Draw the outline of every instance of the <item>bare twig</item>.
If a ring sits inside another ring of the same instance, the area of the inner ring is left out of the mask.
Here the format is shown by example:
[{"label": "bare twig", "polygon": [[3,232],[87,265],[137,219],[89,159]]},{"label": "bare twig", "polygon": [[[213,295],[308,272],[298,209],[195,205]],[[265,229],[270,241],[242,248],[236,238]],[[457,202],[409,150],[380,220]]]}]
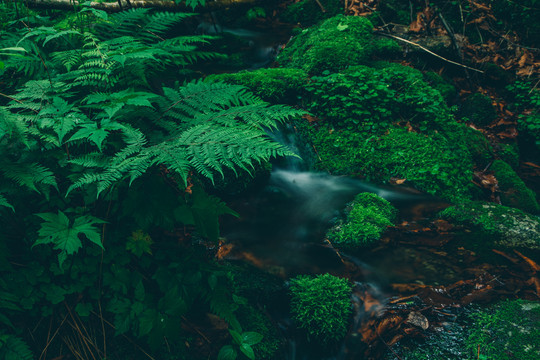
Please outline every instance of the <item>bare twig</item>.
[{"label": "bare twig", "polygon": [[484,71],[474,68],[468,66],[445,58],[420,45],[416,43],[397,36],[390,34],[389,34],[382,32],[376,31],[375,33],[385,36],[390,37],[417,47],[430,54],[438,58],[447,62],[467,69],[481,73],[484,73]]},{"label": "bare twig", "polygon": [[319,0],[315,0],[318,5],[323,13],[326,13],[327,11]]}]

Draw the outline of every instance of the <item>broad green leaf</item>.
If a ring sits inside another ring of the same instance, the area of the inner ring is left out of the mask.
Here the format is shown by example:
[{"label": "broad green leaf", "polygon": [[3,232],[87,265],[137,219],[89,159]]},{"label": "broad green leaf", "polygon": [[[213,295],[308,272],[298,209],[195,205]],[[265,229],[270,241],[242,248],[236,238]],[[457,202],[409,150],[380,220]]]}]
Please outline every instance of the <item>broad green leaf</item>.
[{"label": "broad green leaf", "polygon": [[242,335],[242,343],[244,343],[250,345],[254,345],[258,343],[263,339],[263,335],[260,334],[256,332],[244,332]]},{"label": "broad green leaf", "polygon": [[230,345],[225,345],[227,346],[222,347],[218,355],[218,360],[236,360],[237,356],[237,353],[235,349]]},{"label": "broad green leaf", "polygon": [[240,349],[243,354],[247,356],[250,360],[255,360],[255,355],[253,350],[251,346],[245,343],[244,343],[240,345]]},{"label": "broad green leaf", "polygon": [[69,219],[62,211],[58,211],[58,214],[50,213],[35,214],[44,220],[38,232],[39,237],[32,247],[42,244],[53,244],[55,249],[60,251],[58,257],[60,268],[68,256],[76,253],[82,246],[81,240],[79,239],[79,235],[84,235],[92,242],[103,248],[101,241],[101,236],[99,231],[93,225],[105,223],[106,222],[88,215],[76,218],[72,226]]},{"label": "broad green leaf", "polygon": [[242,342],[242,337],[240,333],[234,330],[230,329],[229,328],[229,332],[233,338],[234,342],[238,344],[241,344]]}]

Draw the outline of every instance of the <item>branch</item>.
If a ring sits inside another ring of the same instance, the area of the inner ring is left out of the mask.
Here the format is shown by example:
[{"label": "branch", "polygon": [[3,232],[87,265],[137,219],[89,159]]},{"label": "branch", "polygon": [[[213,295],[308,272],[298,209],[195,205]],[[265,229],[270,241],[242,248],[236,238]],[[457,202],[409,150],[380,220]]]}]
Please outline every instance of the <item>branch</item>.
[{"label": "branch", "polygon": [[[116,2],[91,2],[90,7],[108,12],[118,12],[128,8],[153,8],[161,10],[174,11],[186,11],[190,12],[194,10],[184,2],[179,3],[169,0],[133,0],[128,2],[125,0],[119,0]],[[78,6],[85,1],[69,0],[26,0],[25,3],[28,7],[54,9],[71,10]],[[262,0],[215,0],[217,1],[208,2],[203,6],[197,6],[194,11],[202,12],[206,12],[243,5],[251,5],[264,1]]]},{"label": "branch", "polygon": [[434,56],[447,62],[461,67],[481,73],[484,73],[484,71],[464,65],[454,61],[445,58],[420,45],[411,41],[405,39],[397,36],[377,31],[376,32],[377,34],[393,38],[397,40],[402,41],[408,44],[418,47],[424,51]]}]

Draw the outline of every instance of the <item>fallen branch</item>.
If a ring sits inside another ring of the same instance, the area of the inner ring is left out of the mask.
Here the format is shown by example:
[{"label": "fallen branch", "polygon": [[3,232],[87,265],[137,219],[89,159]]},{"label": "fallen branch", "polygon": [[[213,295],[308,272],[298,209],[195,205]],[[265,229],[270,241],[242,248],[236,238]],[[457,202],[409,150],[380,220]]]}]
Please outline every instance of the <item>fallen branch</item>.
[{"label": "fallen branch", "polygon": [[405,39],[394,35],[388,34],[383,32],[375,31],[377,34],[393,38],[395,39],[406,43],[417,47],[430,54],[438,58],[447,62],[467,69],[481,73],[484,73],[484,71],[474,68],[468,66],[445,58],[420,45],[411,41]]}]

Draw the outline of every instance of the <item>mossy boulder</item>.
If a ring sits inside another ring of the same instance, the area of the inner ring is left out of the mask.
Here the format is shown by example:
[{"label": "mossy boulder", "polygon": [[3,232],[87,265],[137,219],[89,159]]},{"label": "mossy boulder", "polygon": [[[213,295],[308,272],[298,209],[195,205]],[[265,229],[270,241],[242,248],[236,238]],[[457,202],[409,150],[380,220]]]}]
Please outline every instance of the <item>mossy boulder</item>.
[{"label": "mossy boulder", "polygon": [[444,78],[440,75],[433,71],[429,71],[424,73],[424,77],[427,82],[435,89],[439,91],[447,103],[452,103],[457,96],[457,91],[455,86],[451,82],[451,81]]},{"label": "mossy boulder", "polygon": [[334,246],[342,248],[349,248],[353,249],[361,247],[371,246],[380,240],[381,236],[388,227],[393,225],[397,212],[397,210],[386,200],[373,193],[361,193],[356,196],[354,200],[349,206],[347,212],[346,219],[330,229],[326,236]]},{"label": "mossy boulder", "polygon": [[462,118],[471,121],[474,125],[481,126],[486,126],[496,119],[496,112],[493,106],[490,98],[480,93],[475,93],[464,100],[459,113]]},{"label": "mossy boulder", "polygon": [[513,169],[517,169],[519,166],[519,149],[516,143],[511,143],[509,144],[499,143],[496,151],[498,156],[504,161],[510,165]]},{"label": "mossy boulder", "polygon": [[536,199],[534,192],[526,186],[524,182],[512,168],[509,164],[501,160],[495,160],[490,168],[493,171],[498,182],[499,189],[501,193],[501,201],[503,205],[514,207],[531,213],[536,214],[540,212],[540,207]]},{"label": "mossy boulder", "polygon": [[352,312],[351,295],[352,290],[351,285],[347,279],[340,278],[329,274],[325,274],[316,276],[300,275],[290,280],[291,312],[294,319],[298,327],[306,331],[309,339],[321,342],[324,344],[330,344],[342,340],[346,335]]},{"label": "mossy boulder", "polygon": [[488,246],[495,245],[508,248],[521,248],[540,249],[540,221],[535,217],[527,214],[520,210],[492,203],[478,202],[469,202],[450,207],[439,213],[440,217],[453,223],[462,224],[470,227],[475,231],[479,232],[480,238],[488,241]]},{"label": "mossy boulder", "polygon": [[323,6],[325,11],[322,10],[316,0],[303,0],[289,5],[285,11],[279,16],[282,21],[293,23],[299,23],[305,27],[313,25],[322,20],[343,13],[344,9],[344,4],[342,0],[319,0],[319,3]]},{"label": "mossy boulder", "polygon": [[349,66],[367,63],[373,55],[383,52],[401,51],[395,42],[387,40],[377,43],[372,35],[373,25],[368,19],[355,16],[346,16],[338,15],[310,28],[304,30],[290,41],[278,57],[278,61],[282,66],[300,68],[311,74],[320,74],[325,71],[336,72]]},{"label": "mossy boulder", "polygon": [[295,103],[303,92],[303,88],[308,80],[308,76],[306,72],[300,69],[288,68],[270,68],[268,69],[262,69],[251,71],[243,71],[236,73],[217,74],[206,77],[206,81],[221,81],[230,84],[241,85],[245,86],[251,91],[266,101],[273,103],[285,103],[290,104]]},{"label": "mossy boulder", "polygon": [[521,300],[505,301],[472,315],[473,325],[466,342],[466,346],[470,354],[475,354],[478,358],[504,360],[535,360],[540,358],[540,303]]},{"label": "mossy boulder", "polygon": [[385,132],[392,123],[407,123],[418,131],[446,131],[448,125],[455,122],[448,107],[439,92],[433,88],[425,81],[421,72],[410,67],[392,63],[377,62],[374,67],[362,66],[354,66],[340,73],[313,77],[306,88],[309,93],[308,110],[314,113],[319,117],[327,119],[337,128],[345,128],[371,134]]},{"label": "mossy boulder", "polygon": [[448,134],[449,141],[462,142],[470,154],[472,159],[476,165],[483,168],[494,158],[494,150],[490,143],[483,133],[475,129],[464,124],[459,124],[456,128],[454,132]]},{"label": "mossy boulder", "polygon": [[452,322],[445,321],[439,330],[427,334],[426,338],[421,344],[409,341],[393,346],[391,351],[387,352],[386,360],[461,360],[465,359],[506,360],[534,360],[540,358],[540,344],[538,340],[540,336],[540,303],[518,299],[503,301],[483,309],[475,309],[467,308]]},{"label": "mossy boulder", "polygon": [[353,131],[343,130],[338,131],[327,126],[323,126],[318,129],[308,129],[306,132],[317,151],[319,160],[316,164],[316,168],[335,174],[343,175],[358,176],[377,183],[385,183],[391,178],[406,179],[408,183],[425,192],[456,202],[471,198],[473,170],[474,165],[468,149],[460,142],[452,141],[440,133],[435,133],[430,136],[408,131],[401,128],[390,128],[388,132],[379,136],[362,135]]},{"label": "mossy boulder", "polygon": [[262,335],[262,340],[253,346],[253,349],[256,359],[265,360],[276,359],[276,354],[286,341],[279,333],[279,332],[273,324],[267,314],[253,306],[249,305],[242,305],[236,312],[239,321],[245,331],[255,332]]}]

